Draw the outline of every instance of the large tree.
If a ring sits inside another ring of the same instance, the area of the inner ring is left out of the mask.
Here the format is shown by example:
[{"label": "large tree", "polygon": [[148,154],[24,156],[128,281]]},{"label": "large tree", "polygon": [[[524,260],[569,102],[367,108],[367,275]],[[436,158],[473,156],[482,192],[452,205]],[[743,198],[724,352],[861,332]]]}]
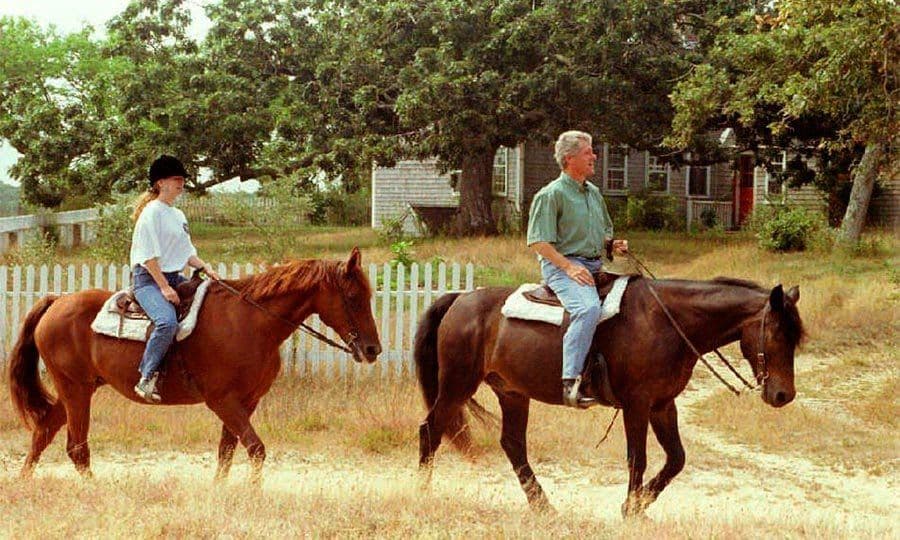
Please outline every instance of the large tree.
[{"label": "large tree", "polygon": [[672,98],[677,110],[673,125],[672,145],[688,145],[711,126],[731,126],[737,129],[739,140],[750,150],[764,146],[796,149],[800,153],[816,158],[818,169],[813,175],[799,162],[795,163],[799,182],[816,178],[818,185],[838,191],[839,168],[852,163],[852,189],[841,229],[843,239],[852,243],[858,241],[876,176],[894,160],[899,127],[896,114],[900,52],[900,9],[890,0],[855,0],[843,2],[821,2],[810,0],[785,0],[719,21],[719,39],[705,62],[696,66],[690,77],[680,83]]},{"label": "large tree", "polygon": [[45,29],[26,19],[2,17],[0,21],[0,107],[0,135],[23,155],[11,169],[11,176],[21,182],[24,196],[29,203],[55,208],[67,197],[93,200],[108,192],[116,178],[109,167],[116,159],[107,143],[120,122],[115,114],[113,80],[123,68],[118,63],[103,56],[100,45],[90,37],[91,29],[64,36],[59,36],[53,28]]},{"label": "large tree", "polygon": [[366,0],[315,2],[313,17],[322,46],[314,80],[293,80],[291,94],[285,101],[301,123],[294,132],[281,132],[287,148],[312,149],[322,163],[358,166],[373,157],[380,165],[391,165],[397,157],[436,158],[439,169],[461,169],[458,232],[469,234],[495,233],[497,228],[491,210],[491,176],[494,153],[502,145],[511,146],[528,139],[549,141],[563,129],[582,128],[605,140],[643,148],[660,144],[673,112],[667,98],[674,80],[685,72],[687,50],[676,27],[677,9],[667,2],[613,2],[575,1],[566,3],[517,0],[440,0],[425,2]]}]

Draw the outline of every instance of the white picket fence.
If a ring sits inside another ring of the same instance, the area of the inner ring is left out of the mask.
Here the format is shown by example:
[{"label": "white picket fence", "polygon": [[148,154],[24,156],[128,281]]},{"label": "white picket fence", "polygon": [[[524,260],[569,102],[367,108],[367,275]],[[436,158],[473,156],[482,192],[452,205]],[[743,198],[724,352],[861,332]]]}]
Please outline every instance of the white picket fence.
[{"label": "white picket fence", "polygon": [[[368,275],[374,292],[371,304],[383,350],[376,364],[360,365],[348,355],[300,331],[296,332],[282,345],[281,352],[285,370],[300,374],[313,373],[342,378],[371,376],[390,377],[404,377],[413,374],[412,342],[419,316],[436,299],[446,292],[474,290],[474,266],[470,263],[465,265],[440,263],[433,265],[413,264],[409,267],[369,264]],[[3,364],[18,335],[22,321],[37,299],[49,293],[65,294],[93,288],[119,290],[130,285],[130,268],[126,265],[69,265],[39,266],[0,266],[0,348]],[[251,264],[229,264],[219,263],[216,270],[223,278],[234,279],[263,270]],[[316,315],[305,321],[315,329],[340,342],[333,330],[324,326]]]}]

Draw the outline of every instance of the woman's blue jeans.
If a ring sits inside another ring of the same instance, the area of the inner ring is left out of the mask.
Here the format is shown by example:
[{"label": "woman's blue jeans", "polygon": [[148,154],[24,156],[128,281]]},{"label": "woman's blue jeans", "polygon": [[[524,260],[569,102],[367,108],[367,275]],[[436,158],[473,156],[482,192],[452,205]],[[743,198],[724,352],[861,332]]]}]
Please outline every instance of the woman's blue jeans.
[{"label": "woman's blue jeans", "polygon": [[[136,265],[133,269],[133,284],[134,296],[153,322],[154,328],[149,337],[139,368],[142,377],[148,378],[158,370],[165,354],[174,340],[178,326],[175,306],[163,297],[161,290],[147,269],[140,265]],[[186,280],[180,272],[168,272],[163,274],[169,284],[173,287]]]},{"label": "woman's blue jeans", "polygon": [[[541,259],[541,270],[544,281],[557,295],[570,317],[569,325],[563,338],[563,356],[562,379],[573,379],[581,375],[601,313],[601,303],[595,285],[581,285],[571,278],[561,269],[546,259]],[[599,273],[602,267],[602,261],[575,257],[566,257],[570,262],[584,266],[593,274]]]}]

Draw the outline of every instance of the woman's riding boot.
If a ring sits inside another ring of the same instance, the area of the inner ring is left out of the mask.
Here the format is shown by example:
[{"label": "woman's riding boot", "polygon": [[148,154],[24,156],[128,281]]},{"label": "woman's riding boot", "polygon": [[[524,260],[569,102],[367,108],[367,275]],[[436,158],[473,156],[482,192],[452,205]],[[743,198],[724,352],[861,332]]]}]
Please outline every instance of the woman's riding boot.
[{"label": "woman's riding boot", "polygon": [[152,403],[157,403],[161,402],[161,397],[156,388],[159,372],[155,372],[148,378],[142,377],[134,389],[137,395],[147,402]]}]

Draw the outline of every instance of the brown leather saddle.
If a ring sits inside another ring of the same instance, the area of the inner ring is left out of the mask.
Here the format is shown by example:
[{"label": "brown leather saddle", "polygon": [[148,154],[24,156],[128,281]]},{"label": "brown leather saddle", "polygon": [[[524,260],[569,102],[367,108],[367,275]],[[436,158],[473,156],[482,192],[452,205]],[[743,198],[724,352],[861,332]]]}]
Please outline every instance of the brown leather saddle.
[{"label": "brown leather saddle", "polygon": [[[599,351],[595,341],[590,350],[585,364],[583,385],[586,395],[596,398],[601,404],[618,408],[622,407],[613,390],[610,382],[607,362],[604,356]],[[557,296],[545,283],[537,288],[523,293],[524,298],[534,302],[559,307],[563,307]],[[606,272],[602,272],[594,275],[596,287],[601,301],[608,295],[617,279],[624,275]],[[630,280],[635,275],[628,275]]]},{"label": "brown leather saddle", "polygon": [[[523,293],[523,295],[527,300],[538,303],[558,307],[563,307],[556,294],[545,283],[537,288]],[[606,272],[602,272],[594,275],[596,287],[601,300],[608,295],[615,281],[623,275]]]},{"label": "brown leather saddle", "polygon": [[[176,307],[176,316],[178,321],[182,321],[187,316],[193,302],[197,289],[203,281],[200,270],[196,270],[193,274],[190,280],[181,283],[175,287],[176,293],[178,294],[180,302]],[[134,296],[133,289],[129,288],[126,294],[123,294],[116,298],[115,307],[115,311],[122,319],[140,319],[149,320],[149,317]]]}]

